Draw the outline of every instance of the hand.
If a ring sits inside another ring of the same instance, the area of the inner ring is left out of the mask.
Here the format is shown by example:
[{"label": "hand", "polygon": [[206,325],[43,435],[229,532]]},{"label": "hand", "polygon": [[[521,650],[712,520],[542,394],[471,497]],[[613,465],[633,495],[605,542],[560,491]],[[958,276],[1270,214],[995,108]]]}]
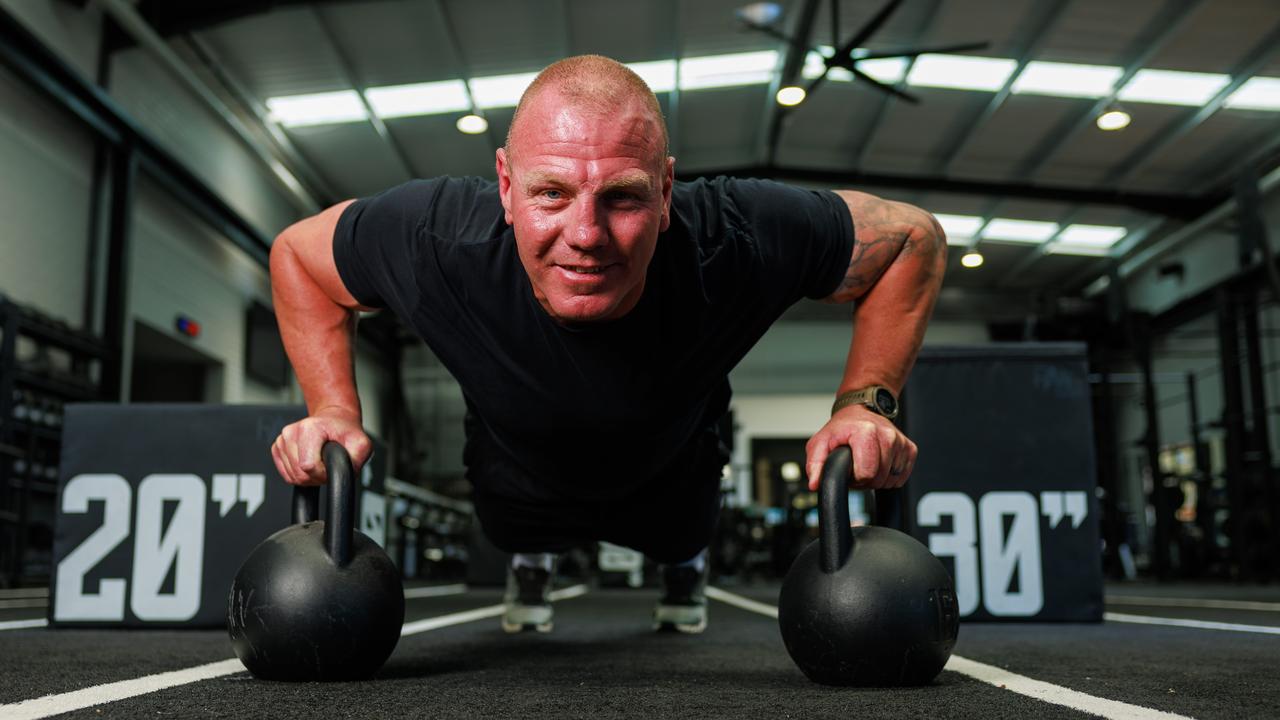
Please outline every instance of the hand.
[{"label": "hand", "polygon": [[811,491],[818,490],[823,466],[830,452],[843,445],[848,445],[852,451],[851,484],[859,488],[872,489],[898,488],[904,484],[911,473],[917,456],[917,446],[909,439],[888,419],[859,404],[841,409],[811,438],[806,447],[808,486]]},{"label": "hand", "polygon": [[354,471],[358,473],[372,452],[372,443],[358,421],[347,417],[344,413],[322,410],[317,413],[285,427],[272,446],[272,454],[277,470],[288,484],[304,486],[322,485],[327,481],[326,472],[321,453],[324,443],[331,440],[340,443],[350,454]]}]

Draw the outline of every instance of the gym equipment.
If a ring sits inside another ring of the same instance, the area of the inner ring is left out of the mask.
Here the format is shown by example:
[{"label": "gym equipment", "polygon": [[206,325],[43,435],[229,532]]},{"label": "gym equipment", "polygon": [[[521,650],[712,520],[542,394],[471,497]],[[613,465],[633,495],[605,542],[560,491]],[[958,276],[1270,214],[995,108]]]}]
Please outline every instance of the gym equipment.
[{"label": "gym equipment", "polygon": [[940,672],[950,656],[958,635],[958,608],[952,581],[943,564],[913,537],[893,529],[871,526],[850,529],[847,496],[852,452],[845,446],[829,455],[822,472],[819,503],[820,537],[799,554],[786,576],[779,599],[778,616],[784,643],[793,660],[810,680],[826,685],[869,686],[918,685],[928,683]]},{"label": "gym equipment", "polygon": [[228,600],[227,625],[233,649],[249,671],[261,679],[292,681],[366,680],[379,670],[396,646],[404,619],[404,589],[397,569],[379,545],[354,528],[354,479],[350,457],[340,445],[328,441],[322,451],[328,475],[330,492],[326,521],[318,523],[319,488],[294,488],[294,525],[272,534],[250,554],[235,577]]}]

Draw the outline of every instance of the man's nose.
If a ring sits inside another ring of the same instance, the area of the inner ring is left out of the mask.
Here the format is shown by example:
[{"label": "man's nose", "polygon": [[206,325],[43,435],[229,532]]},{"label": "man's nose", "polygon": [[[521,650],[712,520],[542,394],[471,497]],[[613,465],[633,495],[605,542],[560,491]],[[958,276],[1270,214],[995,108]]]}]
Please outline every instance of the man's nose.
[{"label": "man's nose", "polygon": [[585,196],[580,198],[573,211],[570,226],[566,235],[567,242],[573,247],[584,250],[597,249],[607,244],[608,240],[607,226],[599,204],[593,197]]}]

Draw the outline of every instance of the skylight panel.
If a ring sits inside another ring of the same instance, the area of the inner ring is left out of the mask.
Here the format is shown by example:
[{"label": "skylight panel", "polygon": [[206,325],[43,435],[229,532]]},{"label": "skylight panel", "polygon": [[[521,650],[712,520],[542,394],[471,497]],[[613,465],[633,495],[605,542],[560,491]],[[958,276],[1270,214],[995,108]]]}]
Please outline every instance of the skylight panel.
[{"label": "skylight panel", "polygon": [[931,54],[924,54],[916,60],[907,79],[909,84],[916,86],[988,91],[999,91],[1018,65],[1014,59]]},{"label": "skylight panel", "polygon": [[1072,224],[1065,228],[1057,237],[1057,243],[1080,245],[1085,245],[1106,248],[1110,248],[1129,234],[1126,227],[1079,224]]},{"label": "skylight panel", "polygon": [[1254,77],[1247,81],[1227,99],[1225,105],[1230,108],[1280,111],[1280,78],[1274,77]]},{"label": "skylight panel", "polygon": [[1121,91],[1117,97],[1122,101],[1145,102],[1193,106],[1203,106],[1230,82],[1230,77],[1222,74],[1215,74],[1145,69],[1138,72],[1133,78]]},{"label": "skylight panel", "polygon": [[1095,98],[1110,95],[1124,70],[1119,67],[1033,61],[1027,65],[1012,86],[1012,92],[1016,94],[1036,94],[1073,97],[1090,97]]},{"label": "skylight panel", "polygon": [[777,62],[777,52],[772,50],[754,52],[685,58],[680,61],[680,90],[690,90],[760,84],[767,84],[776,70]]},{"label": "skylight panel", "polygon": [[626,65],[641,77],[654,93],[670,92],[675,88],[676,80],[676,62],[672,60],[661,60],[652,62],[630,63]]},{"label": "skylight panel", "polygon": [[982,234],[984,239],[1013,242],[1040,243],[1052,237],[1058,232],[1059,224],[1052,222],[1021,220],[1002,218],[995,218],[987,225]]},{"label": "skylight panel", "polygon": [[948,244],[968,244],[968,241],[974,238],[983,225],[982,217],[964,215],[934,214],[934,216],[942,226],[947,236]]},{"label": "skylight panel", "polygon": [[449,113],[469,110],[471,106],[464,83],[459,79],[445,81],[369,88],[366,93],[366,97],[377,115],[383,118],[390,118]]},{"label": "skylight panel", "polygon": [[270,113],[270,119],[286,127],[297,127],[365,120],[368,118],[364,105],[354,90],[339,91],[301,95],[267,98],[266,103]]},{"label": "skylight panel", "polygon": [[515,107],[519,102],[521,96],[534,79],[538,73],[522,73],[518,74],[473,78],[470,83],[471,89],[477,105],[481,108]]}]

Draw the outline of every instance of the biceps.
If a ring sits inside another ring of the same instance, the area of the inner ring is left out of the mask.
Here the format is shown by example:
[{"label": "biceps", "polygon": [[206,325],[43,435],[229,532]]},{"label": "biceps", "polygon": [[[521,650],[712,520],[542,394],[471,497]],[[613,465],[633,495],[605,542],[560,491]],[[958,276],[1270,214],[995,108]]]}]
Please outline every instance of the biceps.
[{"label": "biceps", "polygon": [[864,193],[840,190],[840,195],[849,207],[855,230],[855,241],[844,277],[838,287],[825,301],[835,303],[851,302],[863,296],[873,286],[900,255],[911,233],[911,227],[905,216],[905,206]]},{"label": "biceps", "polygon": [[369,309],[360,305],[347,289],[338,272],[333,253],[333,239],[338,221],[344,211],[353,201],[348,200],[335,205],[315,215],[299,221],[282,232],[277,238],[272,253],[273,279],[287,272],[286,265],[291,265],[300,270],[328,297],[336,303],[350,309]]}]

